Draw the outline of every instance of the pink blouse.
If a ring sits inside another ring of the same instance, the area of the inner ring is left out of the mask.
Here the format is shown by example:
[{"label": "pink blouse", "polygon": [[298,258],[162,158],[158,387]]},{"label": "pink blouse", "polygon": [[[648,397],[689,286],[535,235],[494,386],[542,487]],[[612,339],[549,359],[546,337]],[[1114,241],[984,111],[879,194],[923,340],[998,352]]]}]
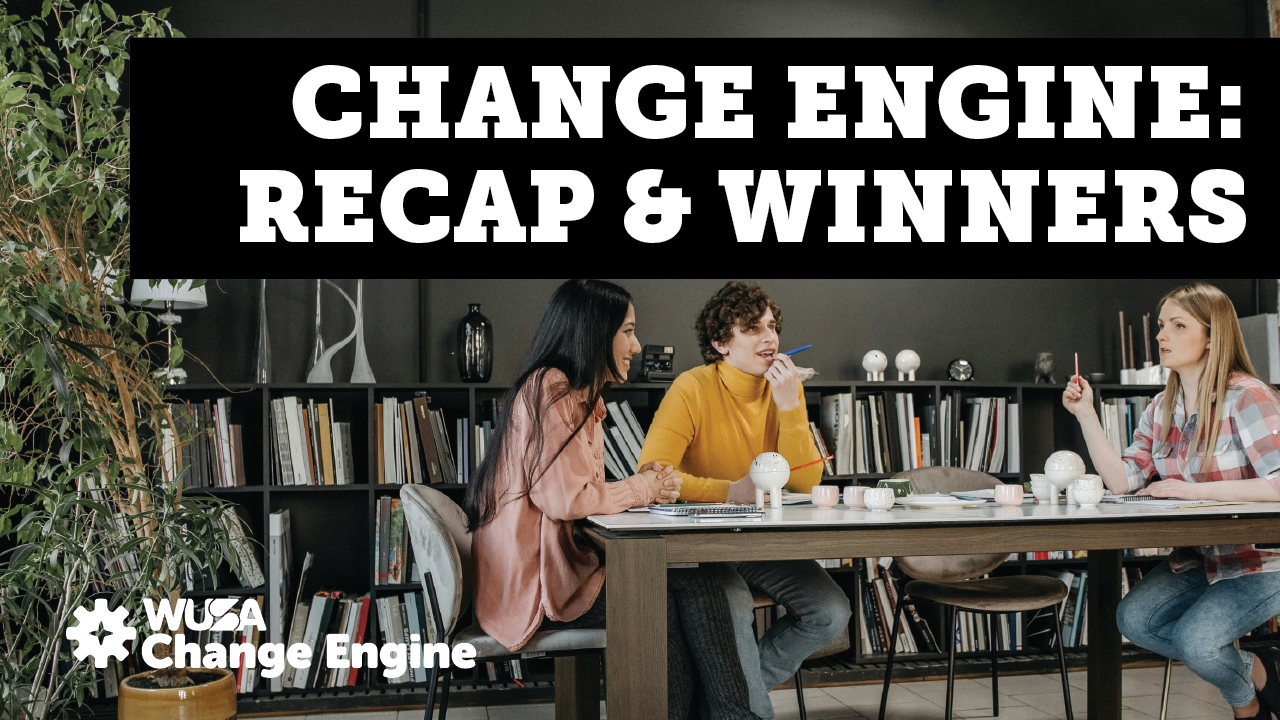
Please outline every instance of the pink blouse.
[{"label": "pink blouse", "polygon": [[[579,618],[595,601],[604,581],[604,569],[593,551],[578,547],[573,538],[573,521],[594,514],[609,514],[648,504],[653,498],[647,481],[638,474],[618,482],[605,482],[601,438],[605,406],[603,400],[598,401],[590,419],[554,460],[526,496],[518,496],[526,481],[525,453],[532,437],[522,393],[507,410],[510,423],[504,443],[510,456],[502,458],[495,477],[495,494],[500,506],[493,521],[475,532],[473,539],[476,613],[483,630],[513,652],[524,646],[545,617],[561,622]],[[571,391],[542,413],[543,457],[550,457],[566,440],[588,409],[579,392]],[[550,369],[544,377],[544,400],[563,390],[568,380],[562,372]]]}]

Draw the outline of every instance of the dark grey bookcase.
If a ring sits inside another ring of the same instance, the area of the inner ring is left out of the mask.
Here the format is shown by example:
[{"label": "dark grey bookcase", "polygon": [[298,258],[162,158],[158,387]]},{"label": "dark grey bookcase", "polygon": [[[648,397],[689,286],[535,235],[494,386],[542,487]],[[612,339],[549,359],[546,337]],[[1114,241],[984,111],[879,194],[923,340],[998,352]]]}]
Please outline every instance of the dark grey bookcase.
[{"label": "dark grey bookcase", "polygon": [[[187,493],[217,496],[245,506],[262,547],[267,547],[269,514],[284,507],[291,510],[292,566],[296,577],[306,551],[316,554],[304,591],[308,595],[322,589],[342,589],[349,597],[370,593],[375,597],[421,589],[417,581],[396,585],[376,585],[375,510],[379,498],[398,495],[401,485],[369,484],[376,470],[374,405],[390,396],[404,401],[423,393],[431,399],[431,408],[443,408],[453,443],[457,418],[467,418],[469,428],[487,419],[486,402],[503,396],[507,386],[461,383],[364,385],[337,383],[333,384],[284,384],[184,385],[171,388],[177,398],[193,401],[232,396],[230,422],[243,425],[246,487],[187,489]],[[1060,404],[1065,385],[936,381],[916,382],[816,380],[804,384],[810,419],[817,420],[822,396],[839,393],[911,392],[917,409],[937,403],[946,394],[959,390],[962,397],[1003,397],[1020,407],[1020,472],[994,474],[1009,484],[1026,482],[1054,450],[1069,449],[1089,458],[1077,422]],[[359,483],[339,486],[279,486],[270,484],[269,433],[270,399],[291,396],[333,403],[335,421],[352,423],[354,466],[363,469]],[[670,383],[625,383],[610,389],[610,399],[628,401],[643,427],[648,427]],[[1060,569],[1084,568],[1085,560],[1026,561],[1021,555],[996,571],[1002,574],[1033,574],[1041,567]],[[858,612],[863,574],[858,567],[830,569]],[[1158,394],[1164,386],[1147,386],[1094,384],[1097,403],[1104,398]],[[850,627],[851,649],[842,656],[847,666],[883,662],[885,656],[862,654],[856,615]],[[517,692],[545,695],[553,673],[551,666],[539,667],[531,660],[531,676]],[[421,688],[421,684],[390,684],[363,672],[359,685],[341,692],[379,693],[387,689]],[[823,475],[823,485],[873,484],[889,474]],[[270,602],[268,588],[224,588],[186,593],[190,597],[242,595],[262,595]],[[469,677],[454,677],[457,684],[479,689],[492,684],[479,664]],[[317,690],[288,690],[274,694],[259,687],[250,697],[316,696]],[[431,485],[461,504],[466,484],[443,483]],[[1160,557],[1125,557],[1125,565],[1151,569]],[[943,660],[945,654],[899,654],[900,662]],[[1022,651],[1001,652],[1001,656],[1043,654],[1046,649],[1026,641]],[[475,449],[469,445],[468,458],[457,458],[475,472]],[[938,635],[941,620],[924,614]],[[1024,616],[1024,639],[1030,638],[1030,618]]]}]

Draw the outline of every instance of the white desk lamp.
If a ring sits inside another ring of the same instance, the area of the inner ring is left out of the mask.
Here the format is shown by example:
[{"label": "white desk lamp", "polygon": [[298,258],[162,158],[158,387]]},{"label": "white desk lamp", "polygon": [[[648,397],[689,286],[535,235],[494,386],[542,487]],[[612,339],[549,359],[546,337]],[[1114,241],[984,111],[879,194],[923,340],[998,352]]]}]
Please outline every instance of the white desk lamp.
[{"label": "white desk lamp", "polygon": [[[181,317],[173,311],[204,308],[208,305],[205,287],[191,289],[189,281],[180,281],[180,287],[176,287],[172,282],[162,280],[155,287],[151,286],[149,280],[134,279],[130,301],[141,307],[147,307],[154,303],[163,302],[166,311],[156,317],[167,329],[169,347],[173,346],[174,325],[182,323]],[[187,379],[187,372],[181,368],[165,369],[156,372],[157,376],[167,379],[169,384],[184,384]]]}]

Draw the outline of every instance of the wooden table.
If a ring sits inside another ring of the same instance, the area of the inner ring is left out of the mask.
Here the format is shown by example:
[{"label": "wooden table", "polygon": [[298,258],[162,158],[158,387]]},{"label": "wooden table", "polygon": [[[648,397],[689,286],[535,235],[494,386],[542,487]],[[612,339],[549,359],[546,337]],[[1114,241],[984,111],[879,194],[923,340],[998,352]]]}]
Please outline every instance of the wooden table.
[{"label": "wooden table", "polygon": [[987,506],[958,510],[907,510],[898,506],[888,513],[806,506],[767,510],[764,519],[711,522],[629,513],[589,517],[588,534],[605,550],[607,566],[607,714],[610,720],[651,719],[666,717],[666,568],[675,563],[964,554],[1088,549],[1088,719],[1095,720],[1121,718],[1121,638],[1114,619],[1120,598],[1122,549],[1127,548],[1280,542],[1280,503],[1261,503],[1188,509],[1159,509],[1137,505],[1101,505],[1095,508],[1028,503],[1014,508]]}]

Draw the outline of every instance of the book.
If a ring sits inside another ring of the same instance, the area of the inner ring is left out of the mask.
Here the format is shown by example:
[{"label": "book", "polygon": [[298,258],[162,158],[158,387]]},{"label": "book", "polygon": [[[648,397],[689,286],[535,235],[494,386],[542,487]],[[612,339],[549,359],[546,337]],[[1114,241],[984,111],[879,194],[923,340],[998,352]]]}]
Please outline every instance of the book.
[{"label": "book", "polygon": [[[368,594],[365,595],[359,599],[359,610],[357,617],[352,646],[365,642],[365,637],[366,629],[369,623],[369,613],[372,597]],[[355,686],[357,683],[357,678],[358,674],[357,669],[353,667],[348,677],[348,686]]]},{"label": "book", "polygon": [[429,483],[444,483],[439,456],[437,451],[434,431],[426,397],[420,396],[413,400],[416,425],[419,435],[419,441],[423,456],[423,469]]},{"label": "book", "polygon": [[[291,569],[291,543],[290,512],[287,508],[270,513],[269,521],[268,571],[271,603],[268,609],[268,619],[270,630],[270,642],[279,643],[284,642],[285,626],[288,609],[286,603],[289,596],[289,581]],[[271,688],[274,693],[282,690],[282,675],[271,679]]]},{"label": "book", "polygon": [[633,435],[637,440],[640,447],[643,447],[646,440],[646,434],[634,413],[628,401],[623,400],[620,404],[621,409],[631,429]]},{"label": "book", "polygon": [[317,405],[318,419],[319,441],[321,460],[321,467],[325,485],[331,485],[338,484],[334,473],[334,449],[332,427],[330,415],[330,406],[324,403]]},{"label": "book", "polygon": [[308,668],[301,668],[294,674],[292,686],[295,689],[307,689],[310,675],[316,671],[319,665],[319,657],[315,650],[315,644],[322,631],[321,624],[327,602],[327,593],[317,593],[310,602],[307,617],[305,623],[305,630],[300,641],[312,649],[311,664]]}]

